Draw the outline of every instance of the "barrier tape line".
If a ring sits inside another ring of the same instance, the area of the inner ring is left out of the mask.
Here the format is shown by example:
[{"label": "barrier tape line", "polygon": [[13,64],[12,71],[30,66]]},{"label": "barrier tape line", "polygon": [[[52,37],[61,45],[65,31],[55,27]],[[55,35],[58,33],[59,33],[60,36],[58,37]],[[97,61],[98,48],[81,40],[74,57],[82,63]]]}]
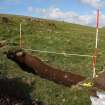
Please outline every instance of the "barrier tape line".
[{"label": "barrier tape line", "polygon": [[44,51],[38,50],[28,49],[22,48],[23,50],[30,51],[39,52],[44,53],[48,53],[60,55],[69,56],[77,56],[84,57],[88,57],[92,58],[94,56],[88,55],[75,54],[63,53],[52,52],[48,51]]}]

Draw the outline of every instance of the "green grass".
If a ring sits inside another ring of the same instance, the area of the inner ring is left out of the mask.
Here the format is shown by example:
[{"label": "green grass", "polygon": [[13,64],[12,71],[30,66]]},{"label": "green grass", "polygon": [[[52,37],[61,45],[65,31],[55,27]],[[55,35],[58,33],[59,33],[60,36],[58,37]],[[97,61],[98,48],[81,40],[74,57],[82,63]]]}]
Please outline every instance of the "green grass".
[{"label": "green grass", "polygon": [[[27,73],[23,71],[13,62],[7,59],[2,53],[3,51],[7,50],[12,47],[17,47],[19,44],[19,25],[21,22],[22,26],[22,34],[24,38],[24,47],[39,50],[44,50],[58,52],[74,53],[81,54],[92,55],[93,53],[94,48],[95,44],[95,28],[63,22],[53,21],[54,20],[33,19],[32,22],[30,17],[29,17],[10,15],[1,14],[0,17],[0,40],[7,40],[10,44],[11,45],[0,49],[0,61],[1,71],[3,76],[5,75],[9,77],[18,78],[20,78],[25,81],[32,81],[31,87],[33,87],[33,91],[30,93],[32,97],[44,102],[47,105],[90,105],[91,103],[88,95],[86,90],[79,87],[73,88],[64,87],[64,86],[56,84],[55,83]],[[91,78],[92,76],[92,58],[84,57],[71,56],[67,56],[51,54],[34,52],[29,52],[33,55],[35,55],[44,60],[48,60],[48,64],[52,66],[57,68],[61,68],[63,70],[70,71],[74,73],[80,74]],[[105,52],[104,48],[105,44],[104,40],[105,38],[104,34],[105,32],[103,27],[99,32],[99,52],[97,60],[97,72],[98,72],[105,68]],[[7,23],[3,22],[2,17],[7,17],[8,21]]]}]

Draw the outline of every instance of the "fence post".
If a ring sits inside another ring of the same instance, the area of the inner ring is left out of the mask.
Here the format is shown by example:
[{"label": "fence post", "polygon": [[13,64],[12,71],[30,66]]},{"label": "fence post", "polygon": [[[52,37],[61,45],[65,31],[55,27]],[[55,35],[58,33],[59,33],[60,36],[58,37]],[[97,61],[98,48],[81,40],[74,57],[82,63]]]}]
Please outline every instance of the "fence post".
[{"label": "fence post", "polygon": [[96,37],[95,50],[93,56],[93,78],[97,77],[96,76],[96,66],[97,54],[98,42],[98,38],[99,26],[99,9],[97,9],[96,22]]},{"label": "fence post", "polygon": [[19,43],[20,47],[21,49],[23,46],[22,36],[22,32],[21,23],[20,25],[20,45]]}]

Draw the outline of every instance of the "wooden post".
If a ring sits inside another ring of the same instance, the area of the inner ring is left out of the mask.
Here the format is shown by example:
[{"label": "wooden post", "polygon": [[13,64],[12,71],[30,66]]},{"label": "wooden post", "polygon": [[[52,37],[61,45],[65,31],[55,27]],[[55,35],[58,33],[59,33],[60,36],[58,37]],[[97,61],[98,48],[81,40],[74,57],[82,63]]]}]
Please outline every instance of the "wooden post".
[{"label": "wooden post", "polygon": [[97,77],[96,76],[96,62],[97,54],[98,42],[98,38],[99,26],[99,9],[97,9],[96,24],[96,37],[95,50],[93,56],[93,78]]},{"label": "wooden post", "polygon": [[23,45],[22,40],[22,36],[21,27],[21,23],[20,25],[20,48],[24,47],[23,46],[22,43]]},{"label": "wooden post", "polygon": [[96,43],[95,47],[97,50],[98,46],[98,37],[99,25],[99,8],[97,11],[97,16],[96,20],[97,24],[96,29]]},{"label": "wooden post", "polygon": [[93,78],[97,77],[96,76],[96,61],[98,49],[95,48],[93,56],[93,63],[92,61],[93,65]]}]

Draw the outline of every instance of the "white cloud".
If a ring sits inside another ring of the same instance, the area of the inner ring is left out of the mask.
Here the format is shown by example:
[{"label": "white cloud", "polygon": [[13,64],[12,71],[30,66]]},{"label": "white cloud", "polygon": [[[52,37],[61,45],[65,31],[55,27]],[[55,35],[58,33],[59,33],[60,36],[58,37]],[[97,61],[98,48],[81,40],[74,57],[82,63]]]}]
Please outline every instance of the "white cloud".
[{"label": "white cloud", "polygon": [[81,3],[86,4],[96,8],[99,8],[105,5],[105,1],[99,0],[77,0]]},{"label": "white cloud", "polygon": [[[93,12],[89,14],[85,15],[80,15],[77,13],[73,11],[69,11],[65,12],[60,10],[59,8],[55,8],[51,7],[46,9],[44,8],[36,8],[34,9],[33,7],[29,7],[28,9],[30,13],[31,12],[35,14],[36,14],[42,18],[50,19],[61,20],[72,23],[81,24],[82,25],[95,26],[96,24],[96,12]],[[100,18],[100,26],[105,26],[105,20],[104,22],[105,18],[105,15],[101,13],[100,12],[101,17]]]},{"label": "white cloud", "polygon": [[29,9],[28,10],[29,12],[33,12],[33,7],[31,6],[27,8]]},{"label": "white cloud", "polygon": [[101,26],[105,26],[105,14],[101,14],[103,13],[99,14],[101,15],[100,20],[100,24]]}]

